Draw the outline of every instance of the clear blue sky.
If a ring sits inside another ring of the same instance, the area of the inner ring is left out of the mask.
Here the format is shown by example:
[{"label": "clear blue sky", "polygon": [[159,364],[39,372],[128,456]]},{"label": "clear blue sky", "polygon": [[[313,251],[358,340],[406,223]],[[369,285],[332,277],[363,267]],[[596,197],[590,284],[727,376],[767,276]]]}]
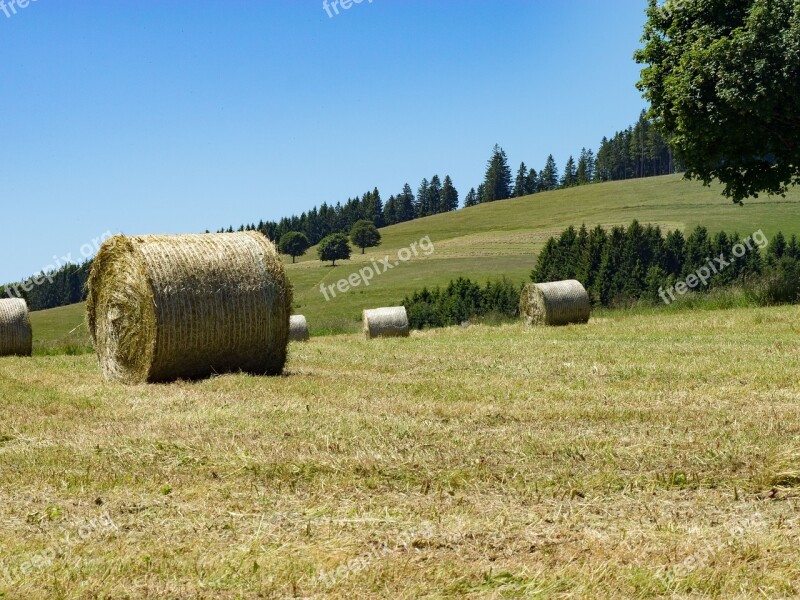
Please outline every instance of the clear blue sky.
[{"label": "clear blue sky", "polygon": [[81,246],[108,230],[129,234],[194,232],[299,213],[323,202],[335,203],[378,186],[385,201],[408,181],[415,190],[422,177],[450,174],[462,196],[479,183],[494,143],[502,145],[514,170],[522,160],[539,170],[551,151],[560,166],[583,146],[596,149],[601,138],[633,123],[645,105],[634,85],[639,71],[631,56],[639,43],[647,0],[366,0],[330,18],[319,0],[138,0],[97,2],[37,0],[8,17],[0,10],[0,89],[4,105],[0,121],[1,282],[14,281],[40,270],[56,255],[79,258]]}]

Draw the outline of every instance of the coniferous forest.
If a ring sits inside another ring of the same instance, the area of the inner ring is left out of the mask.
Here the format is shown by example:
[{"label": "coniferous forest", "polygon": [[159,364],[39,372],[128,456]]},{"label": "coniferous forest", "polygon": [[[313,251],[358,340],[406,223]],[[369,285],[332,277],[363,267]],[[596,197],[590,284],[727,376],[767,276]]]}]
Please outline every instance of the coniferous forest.
[{"label": "coniferous forest", "polygon": [[[699,226],[687,236],[677,229],[664,234],[658,226],[642,225],[635,221],[628,227],[616,226],[609,230],[598,226],[593,229],[569,227],[559,236],[550,238],[541,252],[530,277],[534,283],[576,279],[583,284],[594,306],[623,307],[639,303],[654,305],[671,304],[690,292],[702,295],[716,290],[729,291],[737,287],[752,304],[764,306],[800,302],[800,241],[795,234],[788,239],[779,231],[771,240],[758,236],[742,237],[736,233],[719,232],[713,235],[704,227]],[[472,320],[489,318],[512,319],[519,316],[520,287],[505,279],[481,285],[459,277],[443,288],[424,288],[406,297],[402,303],[407,309],[411,326],[417,329],[453,326]],[[682,282],[685,286],[683,294],[676,290]]]}]

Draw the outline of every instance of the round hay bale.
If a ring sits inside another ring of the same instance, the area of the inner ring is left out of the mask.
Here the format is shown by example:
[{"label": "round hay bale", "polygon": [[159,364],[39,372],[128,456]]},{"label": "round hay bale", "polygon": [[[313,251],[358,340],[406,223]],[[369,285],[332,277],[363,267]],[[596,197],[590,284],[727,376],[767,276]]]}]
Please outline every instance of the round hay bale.
[{"label": "round hay bale", "polygon": [[558,326],[576,323],[587,323],[590,317],[591,305],[588,294],[580,282],[573,280],[556,282],[529,284],[522,291],[520,303],[520,312],[523,319],[529,326]]},{"label": "round hay bale", "polygon": [[295,315],[290,317],[290,326],[289,341],[300,342],[308,341],[310,337],[308,325],[305,316],[301,315]]},{"label": "round hay bale", "polygon": [[406,310],[404,306],[392,307],[373,309],[368,309],[363,311],[363,322],[364,332],[367,339],[383,337],[409,337],[409,323]]},{"label": "round hay bale", "polygon": [[282,372],[286,360],[292,292],[275,245],[257,231],[234,234],[115,236],[105,242],[95,258],[88,283],[87,317],[89,328],[102,370],[107,379],[132,384],[203,378],[214,374],[239,371],[261,375],[276,375]]},{"label": "round hay bale", "polygon": [[0,356],[22,356],[29,357],[32,353],[32,332],[26,300],[15,298],[0,299]]}]

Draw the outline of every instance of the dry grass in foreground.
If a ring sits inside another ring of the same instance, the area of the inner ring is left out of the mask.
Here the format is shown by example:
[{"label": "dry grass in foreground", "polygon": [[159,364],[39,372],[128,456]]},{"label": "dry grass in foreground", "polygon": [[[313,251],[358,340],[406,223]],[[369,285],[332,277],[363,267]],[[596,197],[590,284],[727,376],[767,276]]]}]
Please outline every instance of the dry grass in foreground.
[{"label": "dry grass in foreground", "polygon": [[285,378],[226,376],[203,382],[127,388],[102,382],[94,356],[58,356],[0,360],[0,596],[9,598],[468,597],[651,597],[656,596],[787,597],[800,595],[800,489],[796,488],[800,441],[800,311],[795,307],[637,316],[611,315],[581,327],[527,331],[518,326],[457,328],[415,335],[410,339],[367,342],[356,336],[321,338],[293,347]]}]

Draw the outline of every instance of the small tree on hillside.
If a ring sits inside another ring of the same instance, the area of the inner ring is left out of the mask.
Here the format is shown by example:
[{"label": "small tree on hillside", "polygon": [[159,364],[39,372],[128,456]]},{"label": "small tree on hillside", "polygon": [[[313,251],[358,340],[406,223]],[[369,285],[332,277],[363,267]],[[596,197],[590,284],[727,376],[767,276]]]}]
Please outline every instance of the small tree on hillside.
[{"label": "small tree on hillside", "polygon": [[351,255],[351,248],[347,236],[342,233],[335,233],[326,237],[319,243],[317,251],[321,261],[332,261],[332,266],[335,266],[336,260],[348,260]]},{"label": "small tree on hillside", "polygon": [[377,247],[381,242],[381,235],[373,223],[367,220],[360,220],[354,224],[350,234],[350,239],[354,245],[362,249],[362,255],[367,247]]},{"label": "small tree on hillside", "polygon": [[306,235],[301,232],[288,232],[282,236],[279,242],[279,249],[281,253],[292,257],[292,262],[294,263],[296,257],[304,255],[310,246],[311,245]]}]

